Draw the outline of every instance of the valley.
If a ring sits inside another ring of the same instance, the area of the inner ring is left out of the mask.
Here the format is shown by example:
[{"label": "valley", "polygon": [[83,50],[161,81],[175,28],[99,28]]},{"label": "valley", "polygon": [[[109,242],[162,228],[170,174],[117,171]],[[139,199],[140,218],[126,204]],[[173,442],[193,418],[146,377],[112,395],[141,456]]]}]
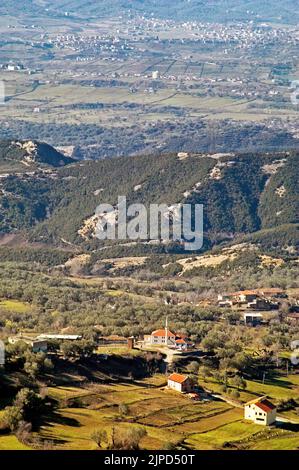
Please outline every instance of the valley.
[{"label": "valley", "polygon": [[0,24],[0,77],[5,87],[5,101],[1,109],[1,125],[0,138],[42,140],[59,147],[70,156],[83,159],[184,151],[216,152],[284,149],[296,148],[298,136],[296,95],[298,32],[292,23],[264,22],[251,13],[244,22],[211,22],[195,18],[191,21],[127,12],[123,15],[100,18],[96,10],[86,23],[82,17],[60,10],[60,16],[54,13],[53,7],[48,10],[37,9],[33,20],[27,14],[14,18],[7,13]]},{"label": "valley", "polygon": [[19,455],[47,456],[66,455],[62,451],[102,451],[78,454],[77,465],[82,457],[96,455],[96,466],[107,455],[145,455],[149,452],[198,456],[203,466],[205,451],[211,456],[236,454],[236,462],[258,450],[299,450],[299,243],[298,12],[297,0],[176,0],[85,1],[81,0],[2,0],[0,12],[0,451],[18,451]]}]

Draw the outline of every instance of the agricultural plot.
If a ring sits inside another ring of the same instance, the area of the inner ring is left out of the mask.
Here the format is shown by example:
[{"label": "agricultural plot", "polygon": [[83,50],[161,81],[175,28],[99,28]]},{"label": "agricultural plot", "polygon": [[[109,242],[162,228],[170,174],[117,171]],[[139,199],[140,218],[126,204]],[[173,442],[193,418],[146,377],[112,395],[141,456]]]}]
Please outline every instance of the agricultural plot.
[{"label": "agricultural plot", "polygon": [[206,450],[213,449],[222,448],[224,443],[229,442],[240,441],[244,439],[248,438],[252,436],[260,431],[260,426],[252,424],[241,421],[239,421],[220,426],[213,430],[209,431],[205,433],[195,434],[186,440],[186,444],[193,448],[197,449]]},{"label": "agricultural plot", "polygon": [[3,309],[9,312],[18,313],[25,313],[29,312],[33,309],[32,308],[29,304],[16,300],[6,300],[4,301],[0,301],[0,309]]},{"label": "agricultural plot", "polygon": [[[178,446],[182,443],[187,446],[199,448],[207,441],[198,438],[199,433],[204,433],[229,423],[241,420],[242,413],[240,409],[235,409],[223,402],[218,401],[192,402],[187,397],[158,387],[163,376],[157,376],[155,380],[143,381],[138,384],[97,385],[86,389],[79,387],[49,387],[48,392],[49,396],[57,400],[61,404],[76,398],[78,405],[70,408],[64,406],[57,408],[55,412],[45,420],[36,436],[42,441],[50,442],[54,449],[95,449],[96,445],[90,437],[95,429],[105,429],[109,435],[114,427],[123,430],[132,426],[143,426],[148,433],[142,440],[141,447],[147,449],[161,449],[170,443]],[[12,436],[0,436],[0,448],[13,447],[18,448]],[[126,414],[121,413],[119,405],[124,405],[128,408]],[[11,443],[6,442],[10,439]]]}]

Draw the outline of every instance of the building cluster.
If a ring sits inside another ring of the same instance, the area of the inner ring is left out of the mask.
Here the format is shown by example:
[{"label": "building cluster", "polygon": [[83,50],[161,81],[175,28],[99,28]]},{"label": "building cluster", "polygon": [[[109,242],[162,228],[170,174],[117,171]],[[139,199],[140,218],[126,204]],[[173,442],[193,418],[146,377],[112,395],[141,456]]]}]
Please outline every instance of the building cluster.
[{"label": "building cluster", "polygon": [[55,49],[68,50],[78,54],[78,60],[83,60],[83,56],[87,56],[91,60],[99,55],[108,54],[115,56],[126,56],[128,51],[134,51],[134,47],[129,39],[122,38],[117,35],[106,34],[87,36],[89,35],[73,34],[60,34],[48,40],[49,45]]},{"label": "building cluster", "polygon": [[12,72],[15,71],[21,71],[25,69],[24,65],[20,63],[7,62],[9,63],[0,64],[0,70],[4,70]]},{"label": "building cluster", "polygon": [[283,289],[275,288],[266,288],[268,289],[245,290],[231,293],[219,294],[218,297],[218,307],[231,307],[235,306],[244,307],[248,309],[255,310],[274,310],[279,308],[280,303],[284,300],[288,298],[288,296]]},{"label": "building cluster", "polygon": [[144,335],[144,344],[148,345],[165,346],[174,349],[182,351],[187,351],[193,349],[195,345],[186,334],[180,333],[174,333],[168,329],[167,321],[164,329],[159,329],[154,331],[149,335]]}]

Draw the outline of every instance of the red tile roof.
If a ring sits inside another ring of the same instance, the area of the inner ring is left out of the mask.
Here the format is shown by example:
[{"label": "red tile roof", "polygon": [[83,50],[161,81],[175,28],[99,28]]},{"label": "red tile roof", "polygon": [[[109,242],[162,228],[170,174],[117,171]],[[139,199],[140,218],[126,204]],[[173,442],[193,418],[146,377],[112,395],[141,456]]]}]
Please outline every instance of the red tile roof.
[{"label": "red tile roof", "polygon": [[271,402],[266,399],[265,399],[260,402],[257,402],[256,405],[258,407],[264,411],[265,412],[270,412],[276,408]]},{"label": "red tile roof", "polygon": [[[164,336],[165,338],[165,329],[160,329],[155,331],[150,335],[155,336],[162,337]],[[175,337],[175,334],[174,334],[170,331],[168,329],[168,337]]]},{"label": "red tile roof", "polygon": [[265,412],[270,412],[276,408],[266,397],[266,396],[258,398],[257,398],[246,403],[246,405],[254,404],[258,407]]},{"label": "red tile roof", "polygon": [[264,289],[259,289],[259,291],[265,294],[265,293],[270,294],[277,294],[286,292],[282,289],[278,288],[266,288]]},{"label": "red tile roof", "polygon": [[183,383],[188,379],[188,376],[183,375],[175,373],[172,373],[168,378],[168,380],[170,380],[174,382],[182,384]]},{"label": "red tile roof", "polygon": [[235,292],[229,295],[233,296],[248,295],[257,295],[260,293],[256,290],[243,290],[245,291],[241,291]]}]

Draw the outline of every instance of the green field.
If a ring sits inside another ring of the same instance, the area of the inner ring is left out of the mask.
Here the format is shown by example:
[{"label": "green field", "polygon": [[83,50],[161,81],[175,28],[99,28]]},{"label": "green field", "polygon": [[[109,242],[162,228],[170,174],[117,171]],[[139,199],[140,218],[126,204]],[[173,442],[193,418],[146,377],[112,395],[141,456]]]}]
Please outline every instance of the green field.
[{"label": "green field", "polygon": [[[246,380],[247,386],[245,391],[239,390],[240,396],[239,400],[244,403],[256,397],[266,395],[275,401],[280,399],[299,398],[299,375],[290,374],[288,377],[284,376],[279,376],[266,379],[264,384],[260,381]],[[200,384],[203,385],[214,392],[224,394],[221,390],[222,385],[212,380],[204,381],[200,379]]]},{"label": "green field", "polygon": [[[42,442],[50,442],[53,449],[91,450],[97,448],[91,437],[94,430],[105,428],[109,437],[114,427],[121,431],[133,426],[143,426],[148,434],[141,440],[141,449],[162,449],[171,444],[177,447],[201,450],[223,449],[229,446],[241,448],[258,449],[295,449],[299,447],[299,435],[293,430],[284,429],[284,427],[274,428],[265,428],[243,420],[243,410],[219,400],[213,400],[194,402],[187,397],[161,387],[164,376],[158,375],[150,379],[130,384],[123,383],[102,385],[97,384],[86,388],[71,386],[48,387],[48,395],[61,404],[51,416],[45,420],[39,431],[33,434]],[[19,443],[15,436],[0,436],[0,449],[11,448],[22,449],[27,447]],[[66,400],[77,398],[80,407],[66,407]],[[126,416],[122,415],[119,410],[119,404],[125,404],[128,408]]]},{"label": "green field", "polygon": [[0,451],[7,450],[29,450],[31,449],[27,446],[23,444],[13,435],[9,435],[7,436],[0,436]]},{"label": "green field", "polygon": [[0,301],[0,310],[1,308],[10,312],[21,313],[26,313],[31,311],[32,310],[31,305],[17,300],[3,300],[5,301]]}]

